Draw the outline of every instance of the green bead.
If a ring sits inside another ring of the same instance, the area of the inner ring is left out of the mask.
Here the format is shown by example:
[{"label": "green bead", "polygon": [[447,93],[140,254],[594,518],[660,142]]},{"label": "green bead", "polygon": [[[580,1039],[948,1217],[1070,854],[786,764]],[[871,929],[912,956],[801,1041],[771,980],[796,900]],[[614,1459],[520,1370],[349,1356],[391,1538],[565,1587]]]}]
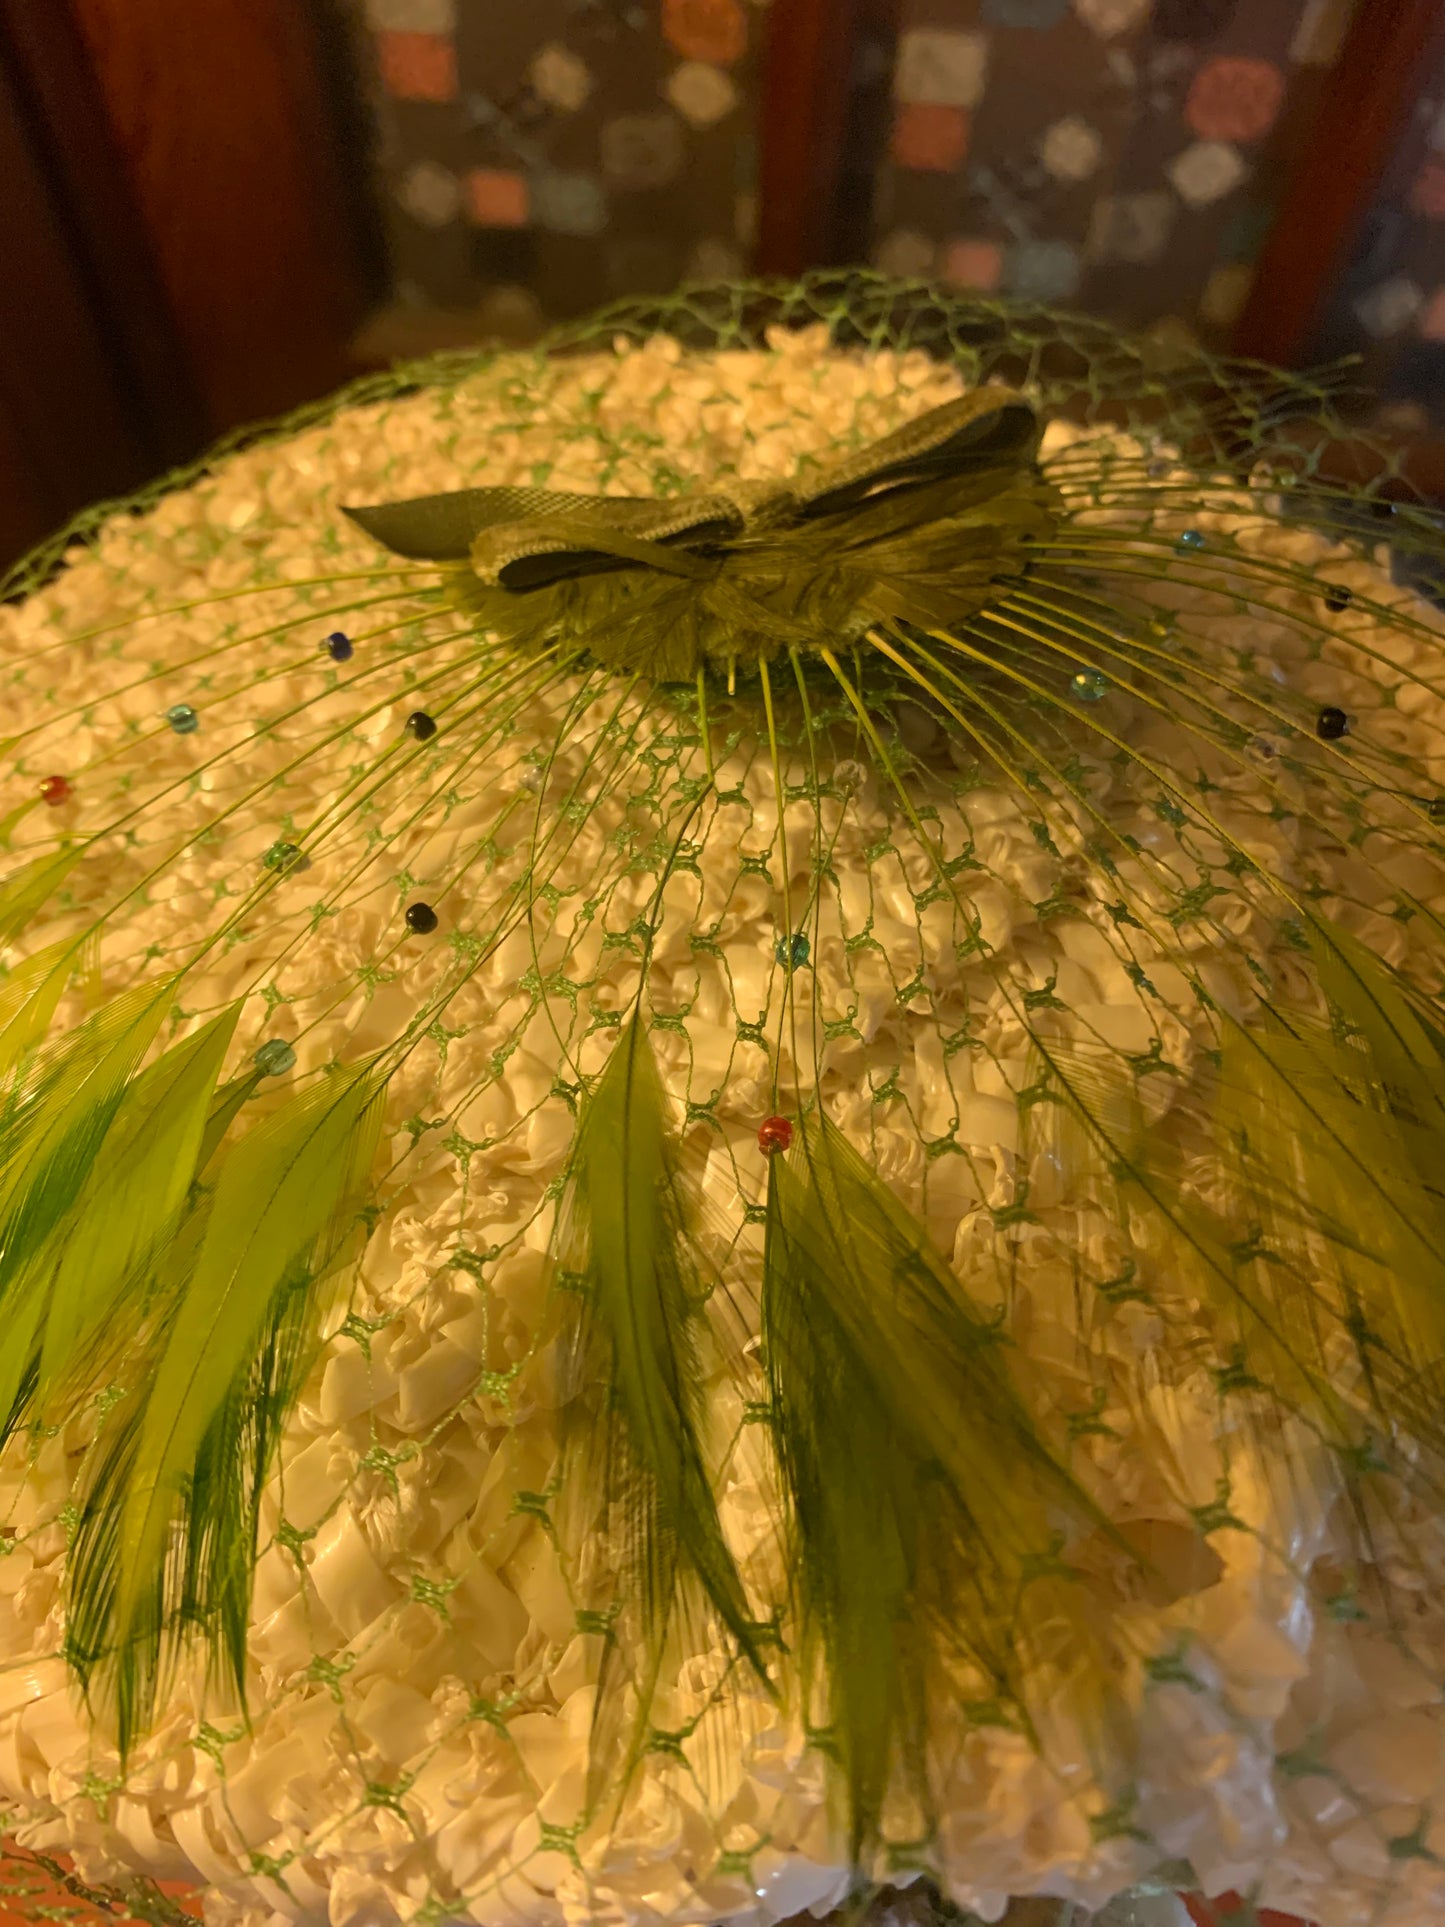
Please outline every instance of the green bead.
[{"label": "green bead", "polygon": [[283,1075],[293,1069],[296,1063],[296,1054],[290,1043],[283,1039],[274,1038],[266,1041],[255,1051],[253,1061],[260,1074],[267,1077]]},{"label": "green bead", "polygon": [[1070,683],[1070,692],[1077,701],[1092,703],[1099,701],[1108,693],[1110,686],[1108,679],[1098,670],[1086,669],[1073,674]]},{"label": "green bead", "polygon": [[274,871],[302,871],[310,867],[310,860],[300,848],[292,843],[282,840],[271,845],[264,853],[262,861],[265,868]]},{"label": "green bead", "polygon": [[195,708],[189,704],[179,703],[168,708],[165,718],[172,731],[178,735],[188,735],[196,732],[200,725],[200,718]]},{"label": "green bead", "polygon": [[779,938],[775,947],[775,959],[785,969],[791,971],[802,967],[808,962],[810,947],[807,937],[800,932],[788,937]]}]

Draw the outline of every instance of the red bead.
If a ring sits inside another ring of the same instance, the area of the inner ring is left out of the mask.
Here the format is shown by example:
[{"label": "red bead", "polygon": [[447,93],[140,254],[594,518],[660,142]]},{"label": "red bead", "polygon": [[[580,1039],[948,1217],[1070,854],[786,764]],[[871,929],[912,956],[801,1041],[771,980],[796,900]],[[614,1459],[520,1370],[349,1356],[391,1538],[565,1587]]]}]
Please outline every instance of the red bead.
[{"label": "red bead", "polygon": [[770,1116],[763,1121],[758,1132],[758,1144],[763,1153],[769,1157],[788,1152],[793,1138],[793,1125],[788,1119],[780,1116]]},{"label": "red bead", "polygon": [[73,787],[70,781],[62,775],[53,775],[44,779],[39,786],[39,794],[42,801],[52,807],[59,807],[69,801],[73,794]]}]

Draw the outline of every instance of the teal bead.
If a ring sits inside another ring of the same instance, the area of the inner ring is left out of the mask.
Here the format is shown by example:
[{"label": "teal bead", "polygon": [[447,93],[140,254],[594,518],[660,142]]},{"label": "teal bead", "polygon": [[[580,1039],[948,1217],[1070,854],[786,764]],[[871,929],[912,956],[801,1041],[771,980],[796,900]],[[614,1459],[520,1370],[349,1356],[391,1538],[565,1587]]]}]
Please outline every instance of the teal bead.
[{"label": "teal bead", "polygon": [[290,1043],[281,1038],[271,1038],[264,1043],[255,1051],[253,1062],[262,1076],[278,1076],[289,1072],[296,1064],[296,1054]]},{"label": "teal bead", "polygon": [[776,961],[785,969],[791,971],[802,967],[808,962],[810,947],[807,937],[801,933],[795,933],[789,937],[779,938],[775,947]]},{"label": "teal bead", "polygon": [[1203,549],[1205,545],[1205,537],[1201,531],[1194,529],[1185,529],[1178,537],[1175,545],[1177,553],[1186,553]]},{"label": "teal bead", "polygon": [[199,714],[193,706],[183,703],[179,703],[170,707],[166,712],[165,719],[172,731],[178,735],[187,735],[195,733],[199,729],[200,721]]},{"label": "teal bead", "polygon": [[1110,687],[1108,679],[1096,669],[1085,669],[1074,674],[1070,682],[1070,692],[1076,700],[1088,703],[1098,702],[1107,694]]}]

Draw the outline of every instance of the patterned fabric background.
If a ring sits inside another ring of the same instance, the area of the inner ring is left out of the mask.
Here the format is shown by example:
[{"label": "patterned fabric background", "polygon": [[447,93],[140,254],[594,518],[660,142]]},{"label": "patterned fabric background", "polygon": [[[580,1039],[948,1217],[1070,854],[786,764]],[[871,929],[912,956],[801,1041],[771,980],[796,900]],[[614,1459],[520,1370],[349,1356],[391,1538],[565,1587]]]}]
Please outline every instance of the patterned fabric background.
[{"label": "patterned fabric background", "polygon": [[1206,337],[1226,336],[1243,305],[1293,131],[1307,118],[1349,23],[1351,0],[905,0],[894,75],[895,116],[875,206],[874,260],[890,272],[935,274],[948,283],[1068,303],[1130,324],[1176,319]]},{"label": "patterned fabric background", "polygon": [[752,237],[760,0],[364,0],[362,19],[379,97],[384,191],[396,293],[410,305],[476,312],[483,325],[511,334],[626,293],[666,291],[683,279],[735,274],[746,268]]},{"label": "patterned fabric background", "polygon": [[[882,153],[846,156],[849,183],[871,177],[873,261],[887,271],[1070,304],[1134,325],[1170,320],[1221,343],[1241,311],[1287,161],[1311,115],[1358,0],[902,0],[892,62],[892,115]],[[396,294],[411,307],[471,314],[485,330],[521,334],[625,292],[665,291],[684,279],[742,272],[752,264],[763,0],[353,0],[377,97],[384,193]],[[1445,72],[1399,155],[1317,352],[1371,348],[1371,376],[1422,422],[1445,365]],[[867,60],[854,59],[860,86],[873,83]]]},{"label": "patterned fabric background", "polygon": [[1402,432],[1416,433],[1445,427],[1445,69],[1443,65],[1417,109],[1382,179],[1378,195],[1359,238],[1349,270],[1343,278],[1311,349],[1311,358],[1324,359],[1353,352],[1363,355],[1362,384],[1384,397],[1382,421]]}]

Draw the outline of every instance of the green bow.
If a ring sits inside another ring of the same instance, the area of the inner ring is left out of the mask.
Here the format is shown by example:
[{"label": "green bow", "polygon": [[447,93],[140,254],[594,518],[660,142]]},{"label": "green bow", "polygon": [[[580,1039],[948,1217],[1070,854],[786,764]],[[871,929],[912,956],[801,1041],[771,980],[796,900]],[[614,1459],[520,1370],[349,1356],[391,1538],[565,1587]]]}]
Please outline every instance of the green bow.
[{"label": "green bow", "polygon": [[398,556],[453,565],[452,593],[471,615],[522,650],[552,646],[661,681],[691,680],[703,666],[731,671],[791,649],[849,646],[879,620],[954,627],[984,605],[996,580],[1021,572],[1020,547],[1052,531],[1058,497],[1036,472],[1040,426],[1029,402],[1008,390],[987,387],[931,411],[803,484],[722,483],[705,494],[646,499],[509,487],[474,489],[344,512]]}]

